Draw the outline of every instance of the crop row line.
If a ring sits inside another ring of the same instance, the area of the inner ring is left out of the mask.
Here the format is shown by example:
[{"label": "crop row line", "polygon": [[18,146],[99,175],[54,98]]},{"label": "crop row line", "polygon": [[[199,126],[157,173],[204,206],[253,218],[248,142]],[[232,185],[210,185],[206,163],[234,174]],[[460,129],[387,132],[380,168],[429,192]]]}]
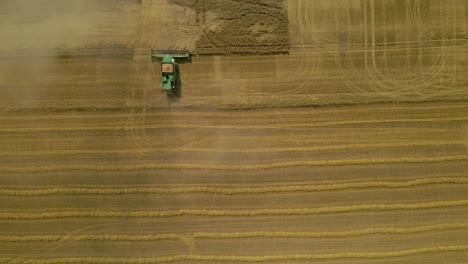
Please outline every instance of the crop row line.
[{"label": "crop row line", "polygon": [[[453,45],[434,46],[420,47],[412,47],[400,48],[396,47],[384,48],[374,48],[369,50],[363,49],[342,49],[341,47],[337,47],[334,49],[330,49],[322,51],[308,51],[307,54],[327,54],[348,53],[371,53],[372,51],[377,52],[394,52],[409,51],[411,50],[416,51],[423,50],[446,49],[451,49],[444,52],[449,53],[457,53],[456,49],[463,49],[465,45],[461,44],[455,44]],[[304,45],[300,45],[295,48],[315,50],[317,48],[313,45],[306,46]]]},{"label": "crop row line", "polygon": [[155,169],[176,169],[199,170],[224,170],[235,171],[258,170],[299,167],[304,166],[310,167],[317,166],[335,166],[358,165],[390,164],[399,163],[435,163],[455,161],[463,161],[468,160],[468,155],[455,155],[451,156],[423,157],[408,157],[386,158],[364,159],[321,160],[305,160],[259,164],[247,164],[243,165],[239,164],[230,165],[224,164],[195,164],[171,163],[120,165],[89,165],[83,164],[61,165],[41,166],[19,167],[0,167],[0,173],[32,173],[47,172],[70,171],[74,170],[83,171],[131,171]]},{"label": "crop row line", "polygon": [[11,258],[0,258],[0,262],[5,263],[40,264],[80,264],[84,263],[107,264],[137,264],[162,263],[184,261],[212,261],[235,262],[249,262],[294,261],[344,259],[348,258],[355,259],[376,259],[391,258],[415,255],[431,253],[466,251],[468,250],[468,245],[451,245],[449,246],[442,246],[418,248],[405,250],[395,251],[367,252],[351,252],[323,254],[305,254],[283,255],[246,256],[209,255],[196,255],[194,254],[167,256],[147,258],[122,258],[100,257],[85,257],[41,258],[24,258],[16,260]]},{"label": "crop row line", "polygon": [[344,125],[363,124],[388,123],[424,122],[452,122],[467,121],[468,117],[448,117],[444,118],[424,118],[402,119],[351,120],[343,121],[318,122],[310,123],[300,123],[257,125],[246,124],[230,125],[214,125],[192,124],[149,124],[137,126],[127,126],[123,125],[109,126],[72,126],[60,127],[56,126],[44,127],[9,128],[0,128],[0,132],[13,132],[17,133],[24,132],[39,132],[62,131],[84,131],[103,130],[114,131],[134,129],[163,129],[168,128],[191,129],[197,128],[210,129],[261,130],[259,129],[286,129],[297,128],[320,127],[324,127]]},{"label": "crop row line", "polygon": [[130,149],[112,150],[79,150],[35,151],[24,151],[0,152],[0,155],[5,155],[9,156],[14,155],[48,155],[55,156],[79,154],[129,154],[137,152],[211,152],[238,153],[261,153],[284,152],[310,152],[317,151],[340,150],[344,150],[358,148],[370,148],[393,147],[411,147],[456,145],[461,145],[468,144],[468,140],[449,140],[449,141],[425,142],[392,143],[357,144],[319,146],[307,147],[287,147],[265,148],[237,149],[207,148],[184,147],[166,148],[148,148],[138,149],[138,151]]},{"label": "crop row line", "polygon": [[[50,113],[42,115],[26,115],[14,116],[10,115],[4,116],[0,116],[0,120],[50,120],[63,119],[67,120],[74,119],[91,119],[106,118],[104,119],[115,118],[139,117],[164,116],[173,116],[177,117],[184,116],[191,118],[196,117],[211,117],[234,118],[238,117],[243,118],[247,117],[284,116],[285,112],[287,112],[288,116],[295,115],[309,115],[311,110],[307,108],[301,109],[294,108],[290,110],[284,108],[283,111],[255,111],[247,113],[232,111],[205,111],[189,112],[185,111],[175,112],[149,112],[134,114],[136,113],[117,113],[95,114],[62,114],[50,115]],[[458,109],[463,112],[468,106],[466,104],[454,105],[420,105],[416,102],[412,102],[411,106],[399,105],[397,110],[417,110],[454,109]],[[368,112],[369,110],[380,111],[388,109],[388,105],[380,106],[363,107],[358,109],[352,109],[356,112]],[[339,108],[334,109],[324,108],[320,108],[318,109],[313,109],[313,113],[333,113],[337,114],[347,112]]]},{"label": "crop row line", "polygon": [[468,200],[456,200],[454,201],[442,201],[422,203],[398,204],[374,204],[352,205],[325,207],[311,208],[292,208],[270,209],[223,210],[213,209],[190,209],[143,211],[64,211],[42,212],[0,212],[0,219],[6,219],[15,220],[19,219],[30,220],[45,219],[68,218],[80,217],[101,218],[158,218],[188,216],[211,216],[215,217],[232,216],[244,216],[246,217],[272,215],[310,215],[321,214],[340,213],[362,211],[410,210],[429,209],[464,206],[468,205]]},{"label": "crop row line", "polygon": [[464,229],[468,229],[468,222],[463,223],[457,223],[430,225],[407,228],[387,227],[360,229],[344,231],[302,232],[272,231],[233,232],[196,232],[192,233],[168,234],[132,235],[126,234],[90,234],[68,235],[26,235],[14,236],[4,235],[0,236],[0,242],[34,242],[41,241],[45,242],[58,241],[64,242],[69,241],[127,241],[132,242],[153,241],[178,239],[185,240],[186,238],[199,239],[221,239],[265,237],[266,238],[326,238],[349,237],[368,235],[385,234],[411,234],[435,231]]},{"label": "crop row line", "polygon": [[55,195],[70,195],[81,194],[104,195],[144,194],[167,194],[190,193],[206,193],[224,195],[249,194],[277,193],[294,192],[308,192],[335,191],[351,189],[386,188],[405,188],[429,185],[446,184],[468,184],[468,177],[433,177],[431,178],[423,178],[404,181],[376,181],[358,182],[338,183],[314,185],[280,186],[256,187],[245,187],[229,188],[202,186],[190,187],[161,188],[155,187],[122,187],[106,188],[97,186],[93,187],[59,187],[35,189],[24,190],[12,189],[0,189],[0,195],[15,196],[32,196]]},{"label": "crop row line", "polygon": [[[393,46],[399,44],[407,44],[411,43],[415,44],[428,43],[437,43],[454,42],[459,41],[463,42],[466,40],[463,38],[452,38],[448,39],[436,39],[420,41],[391,41],[379,42],[375,42],[374,45],[381,45],[388,46],[392,45]],[[345,46],[343,47],[350,46],[358,46],[358,47],[362,46],[362,42],[355,42],[343,43],[339,42],[341,43],[332,44],[326,43],[328,44],[321,44],[317,43],[311,44],[302,44],[290,45],[293,47],[308,46],[316,48],[323,47],[335,47],[340,46],[338,47]]]}]

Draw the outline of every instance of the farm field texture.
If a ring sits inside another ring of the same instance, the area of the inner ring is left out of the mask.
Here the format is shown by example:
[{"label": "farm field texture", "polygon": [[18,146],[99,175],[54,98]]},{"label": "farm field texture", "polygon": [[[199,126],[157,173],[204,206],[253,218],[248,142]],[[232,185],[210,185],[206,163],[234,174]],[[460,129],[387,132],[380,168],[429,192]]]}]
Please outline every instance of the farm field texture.
[{"label": "farm field texture", "polygon": [[[344,0],[67,0],[5,0],[0,2],[0,211],[0,263],[23,264],[82,263],[380,263],[468,263],[468,118],[466,1],[458,0]],[[161,93],[159,65],[149,59],[150,49],[190,49],[194,54],[190,63],[181,63],[182,98],[169,100]]]}]

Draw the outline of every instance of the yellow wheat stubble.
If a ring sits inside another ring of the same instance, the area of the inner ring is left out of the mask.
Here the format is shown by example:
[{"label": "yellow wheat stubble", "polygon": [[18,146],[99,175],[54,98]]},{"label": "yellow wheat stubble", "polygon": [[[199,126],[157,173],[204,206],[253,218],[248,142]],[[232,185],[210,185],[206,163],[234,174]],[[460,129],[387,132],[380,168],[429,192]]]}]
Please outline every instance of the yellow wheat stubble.
[{"label": "yellow wheat stubble", "polygon": [[[351,252],[323,254],[306,254],[284,255],[245,256],[209,255],[197,255],[193,254],[146,258],[122,258],[100,257],[84,257],[54,258],[20,259],[22,264],[80,264],[84,263],[107,264],[135,264],[162,263],[182,261],[211,261],[234,262],[254,262],[283,261],[287,260],[292,261],[318,260],[347,259],[381,259],[440,252],[445,252],[468,251],[468,245],[451,245],[447,246],[428,247],[396,251],[372,252]],[[12,261],[12,259],[6,258],[0,258],[0,262],[5,263]]]},{"label": "yellow wheat stubble", "polygon": [[468,205],[468,200],[458,200],[454,201],[443,201],[423,203],[399,204],[376,204],[354,205],[312,208],[265,209],[235,210],[199,209],[186,209],[159,211],[66,211],[44,212],[36,212],[26,213],[22,212],[8,213],[4,212],[0,213],[0,219],[28,219],[33,220],[42,219],[65,218],[83,217],[100,218],[156,218],[186,216],[210,216],[214,217],[231,216],[243,216],[282,215],[306,215],[362,211],[402,210],[432,209],[437,208],[463,206]]},{"label": "yellow wheat stubble", "polygon": [[225,195],[248,194],[278,193],[287,192],[306,192],[335,191],[353,189],[384,188],[407,188],[427,185],[446,184],[468,184],[468,177],[433,177],[431,178],[424,178],[405,181],[379,181],[359,182],[341,183],[314,185],[286,186],[231,188],[209,187],[208,186],[192,187],[161,188],[155,187],[122,187],[106,188],[97,186],[93,187],[58,187],[22,190],[14,189],[0,189],[0,195],[19,196],[28,196],[80,194],[105,195],[142,194],[167,194],[190,193],[204,193]]},{"label": "yellow wheat stubble", "polygon": [[82,164],[70,165],[39,166],[31,167],[0,167],[0,172],[7,173],[35,173],[46,172],[69,171],[75,170],[82,171],[132,171],[154,169],[181,169],[204,170],[228,170],[232,171],[255,170],[261,170],[283,168],[299,167],[303,166],[307,167],[318,166],[335,166],[358,165],[386,164],[401,163],[433,163],[455,161],[463,161],[468,160],[468,155],[456,155],[454,156],[420,157],[377,158],[375,159],[355,159],[333,160],[306,160],[261,164],[240,165],[204,164],[191,164],[171,163],[149,164],[123,165],[86,165]]},{"label": "yellow wheat stubble", "polygon": [[288,123],[280,124],[258,125],[214,125],[192,124],[188,123],[182,124],[153,124],[137,126],[126,126],[122,125],[108,126],[91,126],[43,127],[10,128],[0,128],[0,132],[21,133],[29,132],[72,131],[92,131],[96,130],[117,131],[123,131],[131,129],[163,129],[167,128],[190,129],[213,129],[246,130],[280,129],[306,128],[311,127],[324,127],[346,125],[373,124],[376,123],[398,123],[415,122],[419,123],[444,122],[456,122],[467,121],[468,117],[448,117],[444,118],[425,118],[403,119],[392,119],[370,120],[355,120],[322,122],[304,123]]},{"label": "yellow wheat stubble", "polygon": [[382,234],[393,234],[400,235],[420,233],[435,231],[466,229],[468,228],[468,223],[451,223],[449,224],[442,224],[422,226],[407,228],[390,227],[372,228],[341,231],[326,231],[310,232],[306,231],[300,232],[276,231],[261,231],[239,232],[204,232],[165,234],[133,235],[125,234],[90,234],[68,235],[16,235],[10,236],[6,235],[0,236],[0,242],[35,242],[39,241],[50,242],[59,241],[63,242],[74,241],[120,241],[137,242],[167,240],[180,240],[185,242],[195,239],[221,239],[244,238],[264,237],[273,238],[332,238],[347,237]]}]

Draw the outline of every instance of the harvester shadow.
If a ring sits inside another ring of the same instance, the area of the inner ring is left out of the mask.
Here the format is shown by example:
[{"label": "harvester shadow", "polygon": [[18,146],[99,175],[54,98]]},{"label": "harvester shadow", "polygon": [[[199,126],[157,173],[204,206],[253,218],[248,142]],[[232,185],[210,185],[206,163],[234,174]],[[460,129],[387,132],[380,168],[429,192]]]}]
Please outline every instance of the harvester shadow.
[{"label": "harvester shadow", "polygon": [[177,64],[177,70],[178,74],[176,76],[176,83],[175,88],[174,95],[167,95],[167,99],[169,104],[179,102],[180,98],[182,98],[182,77],[183,73],[180,70],[179,64],[187,64],[187,63],[191,64],[192,62],[191,56],[190,58],[184,59],[178,59]]},{"label": "harvester shadow", "polygon": [[179,101],[182,96],[182,80],[181,76],[182,74],[179,69],[179,65],[176,65],[178,74],[176,76],[176,83],[175,88],[174,95],[167,95],[168,104],[169,103],[175,103],[179,102]]}]

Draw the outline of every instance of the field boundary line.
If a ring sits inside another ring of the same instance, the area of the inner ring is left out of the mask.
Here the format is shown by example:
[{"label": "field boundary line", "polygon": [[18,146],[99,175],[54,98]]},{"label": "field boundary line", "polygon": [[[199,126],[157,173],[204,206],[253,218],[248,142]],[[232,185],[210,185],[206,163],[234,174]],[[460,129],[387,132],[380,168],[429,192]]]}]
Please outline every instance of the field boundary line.
[{"label": "field boundary line", "polygon": [[453,156],[423,157],[409,157],[387,158],[363,159],[324,160],[305,160],[285,162],[258,164],[235,165],[217,164],[195,164],[173,163],[145,164],[123,165],[89,165],[85,164],[63,165],[41,166],[17,167],[0,167],[0,173],[35,173],[46,172],[69,171],[75,170],[82,171],[132,171],[154,169],[173,169],[196,170],[224,170],[235,171],[258,170],[262,170],[282,168],[324,166],[368,165],[381,164],[408,163],[437,163],[455,161],[463,161],[468,160],[468,155],[455,155]]},{"label": "field boundary line", "polygon": [[454,201],[441,201],[421,203],[399,204],[374,204],[352,205],[326,207],[308,208],[291,208],[269,209],[221,210],[223,209],[183,209],[173,210],[119,211],[63,211],[41,212],[0,212],[0,219],[11,220],[28,220],[47,219],[70,218],[86,217],[93,218],[160,218],[186,216],[211,216],[215,217],[232,216],[242,216],[247,217],[271,215],[309,215],[322,214],[341,213],[361,211],[376,211],[399,210],[408,210],[429,209],[453,207],[468,206],[468,200],[456,200]]},{"label": "field boundary line", "polygon": [[[229,149],[207,148],[184,147],[166,148],[144,148],[139,150],[146,153],[149,152],[213,152],[236,153],[260,153],[283,152],[311,152],[316,151],[339,150],[357,148],[369,148],[392,147],[436,146],[453,145],[463,145],[468,144],[468,139],[464,140],[441,141],[431,142],[419,142],[397,143],[386,143],[364,144],[346,144],[322,146],[306,147],[280,147],[262,148],[240,149]],[[53,151],[55,150],[47,151],[22,151],[0,152],[0,155],[9,156],[16,155],[14,156],[25,155],[43,155],[54,156],[88,154],[130,154],[140,152],[130,149],[122,149],[118,150],[63,150]]]},{"label": "field boundary line", "polygon": [[443,184],[468,184],[468,177],[433,177],[429,178],[421,178],[405,181],[377,181],[355,182],[309,185],[270,186],[262,187],[233,187],[229,188],[223,187],[211,187],[207,186],[189,187],[159,188],[161,187],[117,187],[107,188],[98,186],[92,187],[63,187],[39,188],[26,190],[22,189],[0,189],[0,195],[11,196],[30,196],[63,195],[87,194],[96,195],[114,195],[137,194],[167,194],[206,193],[224,195],[249,194],[279,193],[294,192],[308,192],[335,191],[353,189],[386,188],[392,189],[401,188],[407,188],[421,186]]},{"label": "field boundary line", "polygon": [[[46,258],[21,258],[21,264],[59,264],[63,263],[74,264],[90,263],[103,264],[125,263],[130,264],[162,263],[184,261],[212,261],[235,262],[260,262],[290,260],[316,260],[356,258],[368,259],[385,258],[391,258],[432,253],[463,251],[468,251],[468,245],[450,245],[446,246],[439,246],[418,248],[396,251],[360,252],[329,253],[327,254],[305,254],[283,255],[244,256],[218,255],[197,255],[193,254],[143,258],[123,258],[101,257],[78,257]],[[6,258],[2,257],[0,262],[7,263],[14,258]]]},{"label": "field boundary line", "polygon": [[380,123],[384,124],[387,123],[400,123],[415,122],[419,123],[434,122],[454,122],[467,121],[468,117],[464,116],[465,117],[458,117],[434,118],[394,119],[357,120],[321,122],[309,123],[269,124],[271,125],[211,125],[189,124],[144,125],[138,126],[85,126],[69,127],[71,126],[63,127],[37,127],[15,128],[0,128],[0,132],[12,132],[16,133],[33,132],[69,131],[91,131],[98,130],[117,131],[131,129],[166,129],[164,128],[193,129],[197,128],[202,129],[223,129],[246,130],[275,129],[288,129],[297,128],[320,127],[325,127],[345,125],[373,124]]}]

